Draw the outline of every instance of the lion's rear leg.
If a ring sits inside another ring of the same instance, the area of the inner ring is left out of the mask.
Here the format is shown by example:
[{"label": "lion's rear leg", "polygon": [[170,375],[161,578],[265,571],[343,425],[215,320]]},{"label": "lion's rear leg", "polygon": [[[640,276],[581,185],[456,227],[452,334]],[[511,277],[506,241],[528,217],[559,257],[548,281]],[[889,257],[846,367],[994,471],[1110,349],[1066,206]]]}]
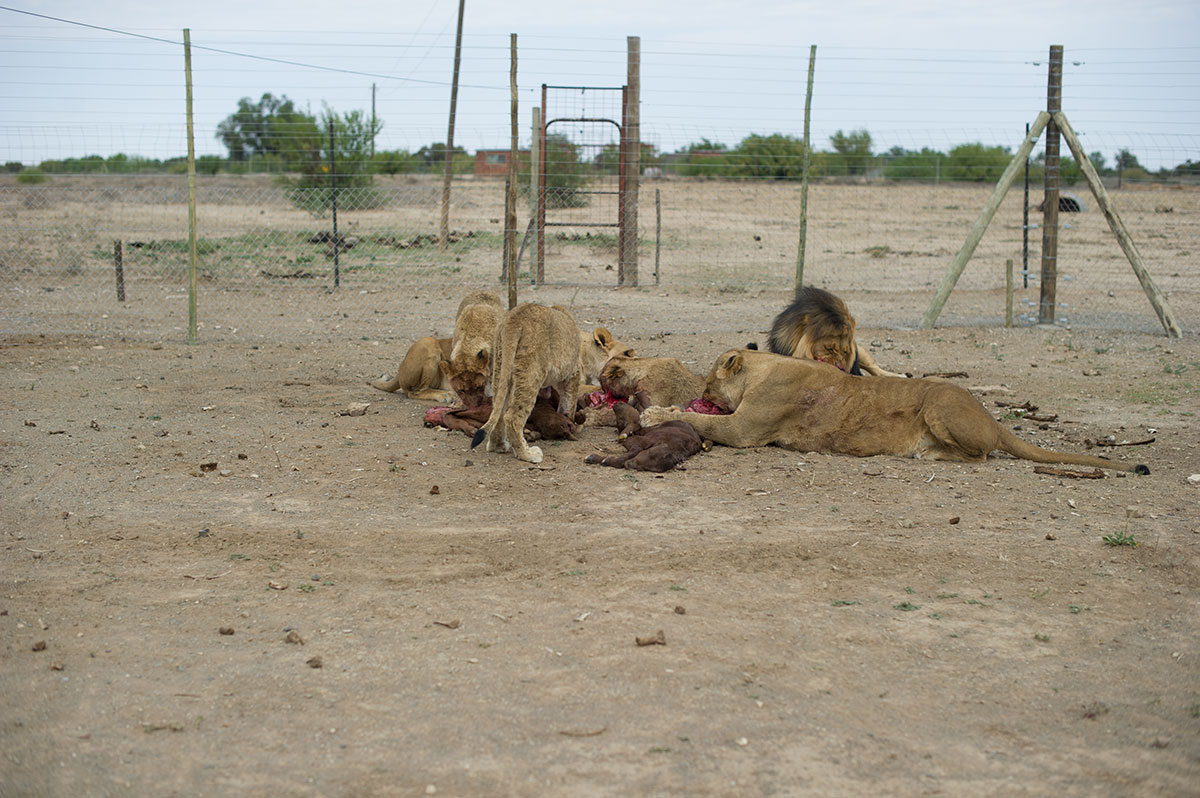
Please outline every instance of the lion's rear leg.
[{"label": "lion's rear leg", "polygon": [[511,451],[512,447],[506,433],[505,425],[502,413],[498,410],[494,410],[492,416],[482,429],[486,435],[486,452],[501,452],[505,453]]},{"label": "lion's rear leg", "polygon": [[543,458],[542,450],[536,446],[529,446],[524,436],[524,426],[530,415],[537,396],[536,392],[530,397],[518,396],[519,391],[514,390],[507,407],[504,412],[502,421],[498,425],[516,457],[521,460],[539,464]]},{"label": "lion's rear leg", "polygon": [[950,424],[937,410],[924,412],[924,419],[927,430],[918,447],[917,456],[926,459],[963,462],[984,461],[995,446],[994,421],[984,413],[981,419],[956,419]]},{"label": "lion's rear leg", "polygon": [[544,456],[541,448],[537,446],[530,446],[524,436],[524,424],[529,415],[526,414],[522,417],[515,414],[507,415],[503,424],[508,441],[511,443],[513,452],[518,459],[533,463],[541,463]]},{"label": "lion's rear leg", "polygon": [[449,404],[455,400],[455,394],[451,391],[431,388],[427,389],[405,392],[408,397],[415,400],[432,401],[444,404]]}]

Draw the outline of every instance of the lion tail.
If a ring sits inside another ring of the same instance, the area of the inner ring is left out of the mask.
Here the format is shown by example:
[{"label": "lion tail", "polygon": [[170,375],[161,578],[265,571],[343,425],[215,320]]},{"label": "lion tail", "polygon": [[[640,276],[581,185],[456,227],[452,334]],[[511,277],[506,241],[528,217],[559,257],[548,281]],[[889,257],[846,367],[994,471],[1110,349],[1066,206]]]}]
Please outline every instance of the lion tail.
[{"label": "lion tail", "polygon": [[1127,464],[1092,455],[1058,451],[1041,448],[1018,437],[1005,428],[1001,427],[997,448],[1019,458],[1042,463],[1055,463],[1081,465],[1099,468],[1119,470],[1141,475],[1147,475],[1151,472],[1145,464]]}]

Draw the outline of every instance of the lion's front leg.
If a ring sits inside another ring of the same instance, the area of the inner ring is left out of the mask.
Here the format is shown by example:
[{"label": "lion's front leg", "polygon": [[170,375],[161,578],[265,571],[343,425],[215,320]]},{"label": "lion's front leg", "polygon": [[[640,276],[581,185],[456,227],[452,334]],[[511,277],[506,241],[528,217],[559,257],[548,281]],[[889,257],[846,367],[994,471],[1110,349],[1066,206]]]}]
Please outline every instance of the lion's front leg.
[{"label": "lion's front leg", "polygon": [[652,407],[642,411],[641,420],[643,427],[649,426],[667,421],[678,420],[688,423],[701,437],[718,444],[736,448],[744,448],[767,445],[774,439],[755,432],[754,425],[747,415],[736,412],[725,415],[712,415],[683,411],[679,408]]},{"label": "lion's front leg", "polygon": [[886,370],[879,366],[868,350],[858,343],[856,356],[858,365],[861,371],[874,376],[906,377],[907,375]]}]

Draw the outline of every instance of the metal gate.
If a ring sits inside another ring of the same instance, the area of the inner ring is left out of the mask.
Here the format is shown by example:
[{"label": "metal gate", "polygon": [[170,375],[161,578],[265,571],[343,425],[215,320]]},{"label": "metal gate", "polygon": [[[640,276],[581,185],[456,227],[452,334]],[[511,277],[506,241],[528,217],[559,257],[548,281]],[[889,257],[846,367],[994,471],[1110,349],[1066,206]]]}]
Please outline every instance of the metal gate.
[{"label": "metal gate", "polygon": [[[560,273],[555,283],[589,282],[587,273],[601,265],[599,260],[574,265],[565,251],[574,244],[587,244],[586,250],[570,249],[594,257],[611,249],[616,252],[617,285],[625,285],[627,235],[624,229],[628,159],[626,135],[626,87],[543,86],[537,172],[537,244],[535,284],[545,283],[547,227],[552,230],[552,241],[562,243],[551,263]],[[607,236],[599,229],[612,228],[616,236]],[[614,268],[610,262],[602,271]]]}]

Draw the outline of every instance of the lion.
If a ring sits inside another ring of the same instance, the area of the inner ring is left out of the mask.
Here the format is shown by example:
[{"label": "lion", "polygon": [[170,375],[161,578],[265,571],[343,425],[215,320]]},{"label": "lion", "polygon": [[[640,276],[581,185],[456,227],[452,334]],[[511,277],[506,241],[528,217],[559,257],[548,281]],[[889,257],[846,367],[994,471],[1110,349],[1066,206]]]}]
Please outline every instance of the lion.
[{"label": "lion", "polygon": [[609,359],[616,354],[632,358],[635,353],[633,349],[617,342],[610,331],[604,327],[597,327],[590,333],[580,330],[581,346],[581,379],[587,383],[599,382],[601,370]]},{"label": "lion", "polygon": [[513,452],[518,459],[537,464],[544,459],[540,447],[528,445],[523,434],[523,428],[542,388],[553,387],[558,395],[557,411],[570,418],[573,414],[581,380],[581,337],[570,312],[564,307],[526,303],[513,308],[503,318],[497,328],[492,348],[491,384],[493,396],[492,411],[486,423],[476,433],[472,440],[471,449],[487,439],[487,451]]},{"label": "lion", "polygon": [[615,397],[631,398],[642,392],[645,396],[643,400],[661,406],[684,405],[701,395],[705,386],[704,378],[689,370],[680,360],[673,358],[634,357],[619,355],[610,358],[605,364],[600,374],[601,387]]},{"label": "lion", "polygon": [[488,291],[478,291],[467,294],[460,303],[456,317],[451,354],[440,366],[445,379],[464,406],[473,408],[483,401],[490,371],[491,351],[498,323],[504,314],[503,306],[495,294]]},{"label": "lion", "polygon": [[427,336],[417,340],[410,348],[398,368],[395,376],[390,379],[369,382],[372,387],[388,392],[403,391],[406,396],[413,399],[446,403],[453,399],[454,394],[441,364],[450,358],[453,338],[438,338]]},{"label": "lion", "polygon": [[677,408],[651,407],[641,413],[644,426],[675,419],[689,422],[703,438],[732,447],[752,447],[773,444],[793,450],[866,456],[887,455],[962,462],[983,462],[994,449],[1038,463],[1062,463],[1148,474],[1148,466],[1114,462],[1097,456],[1049,450],[1024,441],[997,422],[965,388],[938,379],[858,379],[825,363],[744,349],[732,349],[718,356],[707,379],[704,396],[729,414],[709,416],[684,412]]},{"label": "lion", "polygon": [[775,318],[769,336],[769,350],[774,353],[829,363],[850,374],[900,377],[904,375],[882,369],[873,359],[868,350],[856,343],[855,336],[856,321],[843,301],[832,293],[812,286],[803,286],[797,292],[794,301]]},{"label": "lion", "polygon": [[685,405],[691,400],[700,396],[704,386],[704,378],[692,372],[680,361],[674,358],[646,358],[625,354],[610,357],[600,372],[600,390],[582,395],[577,404],[576,421],[591,426],[624,426],[614,412],[618,402],[627,402],[640,411],[652,405]]}]

